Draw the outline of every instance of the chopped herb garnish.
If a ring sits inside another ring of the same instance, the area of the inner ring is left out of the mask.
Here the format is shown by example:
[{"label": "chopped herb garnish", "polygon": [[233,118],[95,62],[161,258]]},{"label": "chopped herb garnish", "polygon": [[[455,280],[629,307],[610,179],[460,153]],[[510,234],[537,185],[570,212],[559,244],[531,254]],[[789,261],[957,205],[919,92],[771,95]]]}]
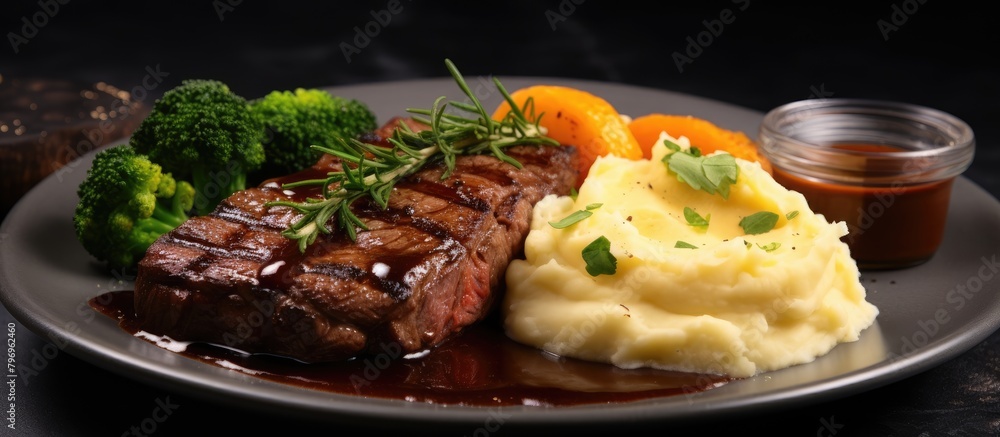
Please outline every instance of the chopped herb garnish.
[{"label": "chopped herb garnish", "polygon": [[773,229],[776,224],[779,217],[776,213],[765,211],[761,211],[745,217],[739,222],[739,226],[741,226],[746,234],[751,235],[766,233]]},{"label": "chopped herb garnish", "polygon": [[689,207],[685,207],[683,211],[685,219],[689,225],[697,227],[703,227],[707,228],[712,214],[708,214],[703,217],[693,209]]},{"label": "chopped herb garnish", "polygon": [[548,222],[551,226],[557,229],[563,229],[579,222],[591,216],[593,210],[598,208],[603,205],[600,203],[588,204],[584,210],[575,211],[568,216],[556,222]]},{"label": "chopped herb garnish", "polygon": [[603,274],[612,275],[616,272],[617,264],[617,260],[614,255],[610,253],[610,242],[606,237],[601,236],[586,246],[582,252],[582,256],[586,264],[586,271],[592,276],[597,276]]},{"label": "chopped herb garnish", "polygon": [[686,151],[676,151],[664,157],[663,161],[667,166],[669,171],[675,174],[679,180],[698,190],[703,190],[711,194],[719,193],[722,197],[728,199],[730,185],[737,181],[739,169],[733,156],[727,153],[722,153],[709,156],[702,156],[696,148]]},{"label": "chopped herb garnish", "polygon": [[562,229],[566,228],[583,220],[591,216],[593,212],[585,210],[580,210],[572,213],[566,217],[558,221],[553,222],[553,221],[548,222],[552,227],[558,229]]},{"label": "chopped herb garnish", "polygon": [[796,210],[785,214],[786,220],[791,220],[799,215],[799,211],[797,210]]},{"label": "chopped herb garnish", "polygon": [[767,252],[771,252],[779,248],[782,245],[778,242],[771,242],[771,243],[761,246],[760,244],[756,245],[763,250]]},{"label": "chopped herb garnish", "polygon": [[693,249],[697,249],[697,246],[693,245],[693,244],[678,240],[675,244],[675,248]]},{"label": "chopped herb garnish", "polygon": [[572,200],[576,201],[578,197],[578,193],[579,194],[576,188],[571,188],[569,195],[570,196]]}]

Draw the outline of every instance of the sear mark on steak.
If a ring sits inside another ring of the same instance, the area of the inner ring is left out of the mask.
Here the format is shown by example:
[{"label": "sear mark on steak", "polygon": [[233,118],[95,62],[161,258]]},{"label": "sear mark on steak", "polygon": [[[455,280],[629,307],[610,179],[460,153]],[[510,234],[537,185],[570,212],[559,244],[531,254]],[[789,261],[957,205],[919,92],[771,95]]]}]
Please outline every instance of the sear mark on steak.
[{"label": "sear mark on steak", "polygon": [[[441,181],[442,166],[429,166],[396,185],[385,211],[372,201],[361,199],[351,209],[370,229],[358,233],[356,243],[339,234],[322,235],[304,252],[280,233],[301,215],[287,207],[266,208],[267,202],[291,199],[299,201],[318,192],[281,190],[279,182],[321,177],[341,164],[327,155],[310,169],[233,194],[208,215],[194,217],[153,243],[140,263],[135,286],[137,316],[144,331],[178,340],[211,342],[251,352],[281,355],[307,362],[338,361],[378,351],[395,343],[407,354],[433,347],[486,316],[502,291],[504,271],[511,260],[520,254],[529,229],[532,206],[548,194],[567,194],[575,184],[576,154],[572,147],[513,146],[505,152],[525,166],[520,170],[489,155],[461,156],[451,177]],[[379,130],[363,137],[366,142],[382,141],[401,120],[417,126],[407,119],[393,119]]]}]

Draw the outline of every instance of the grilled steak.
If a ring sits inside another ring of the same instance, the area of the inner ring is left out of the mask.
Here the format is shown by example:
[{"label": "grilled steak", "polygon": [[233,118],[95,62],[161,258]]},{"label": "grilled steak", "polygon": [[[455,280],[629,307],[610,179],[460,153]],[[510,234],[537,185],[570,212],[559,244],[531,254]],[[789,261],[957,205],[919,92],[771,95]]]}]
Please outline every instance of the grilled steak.
[{"label": "grilled steak", "polygon": [[[520,170],[491,156],[459,156],[454,173],[443,181],[441,166],[429,166],[396,185],[387,210],[368,200],[357,201],[351,208],[370,228],[359,232],[355,243],[340,234],[322,235],[302,254],[294,242],[279,234],[301,215],[287,207],[266,208],[266,202],[289,199],[302,200],[304,194],[284,190],[274,181],[234,194],[209,215],[192,218],[154,243],[139,265],[135,287],[136,311],[144,331],[178,340],[212,342],[254,353],[278,354],[309,362],[341,360],[369,353],[412,353],[432,347],[487,315],[502,288],[504,270],[513,257],[520,255],[534,204],[547,194],[567,194],[575,184],[576,152],[570,147],[513,146],[505,151],[525,166]],[[282,179],[291,181],[323,175],[341,164],[326,156],[311,169]],[[391,131],[386,128],[366,136],[368,142],[380,141]]]}]

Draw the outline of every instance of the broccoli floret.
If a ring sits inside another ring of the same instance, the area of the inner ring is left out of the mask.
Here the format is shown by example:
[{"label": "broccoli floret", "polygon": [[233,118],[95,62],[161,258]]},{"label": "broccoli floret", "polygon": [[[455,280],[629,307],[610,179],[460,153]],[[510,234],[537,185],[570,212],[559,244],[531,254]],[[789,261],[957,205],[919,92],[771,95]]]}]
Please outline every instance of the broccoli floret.
[{"label": "broccoli floret", "polygon": [[252,115],[248,101],[230,90],[226,84],[213,80],[185,80],[178,86],[168,91],[158,100],[131,138],[130,143],[138,153],[144,154],[179,179],[190,180],[196,191],[195,214],[202,215],[211,212],[221,200],[246,187],[248,173],[258,169],[266,159],[261,141],[264,132],[262,123]]},{"label": "broccoli floret", "polygon": [[336,138],[352,138],[376,128],[376,115],[363,103],[356,100],[335,96],[324,90],[299,88],[292,91],[274,91],[251,102],[252,111],[256,117],[264,123],[266,134],[264,145],[267,159],[261,172],[271,176],[288,174],[308,167],[316,163],[321,154],[310,147],[314,145],[332,146]]},{"label": "broccoli floret", "polygon": [[121,269],[135,266],[152,243],[161,235],[175,228],[188,219],[188,212],[193,206],[195,195],[194,187],[186,181],[178,181],[169,173],[163,173],[162,168],[127,144],[121,144],[96,153],[92,166],[77,191],[79,198],[73,219],[77,237],[87,251],[97,259],[104,262],[112,269]]}]

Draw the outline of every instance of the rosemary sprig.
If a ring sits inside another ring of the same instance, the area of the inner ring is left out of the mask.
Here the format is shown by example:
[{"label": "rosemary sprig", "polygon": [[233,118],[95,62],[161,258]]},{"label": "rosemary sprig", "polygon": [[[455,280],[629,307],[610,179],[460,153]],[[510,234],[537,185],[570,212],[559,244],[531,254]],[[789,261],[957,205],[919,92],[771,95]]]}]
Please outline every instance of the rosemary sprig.
[{"label": "rosemary sprig", "polygon": [[[343,170],[328,173],[327,178],[300,181],[283,185],[284,189],[318,184],[323,187],[322,198],[308,198],[305,202],[279,201],[267,203],[268,207],[281,206],[289,207],[303,214],[301,218],[289,226],[282,234],[286,237],[297,241],[299,250],[304,252],[320,233],[329,234],[328,222],[335,217],[337,227],[355,242],[358,229],[367,230],[367,226],[351,211],[350,206],[358,199],[369,197],[385,210],[394,185],[407,176],[416,172],[429,163],[441,161],[445,168],[442,179],[449,177],[455,169],[457,156],[489,153],[501,160],[518,168],[522,167],[520,163],[503,152],[504,148],[518,144],[559,145],[556,141],[546,136],[535,115],[533,101],[529,98],[521,109],[496,77],[492,81],[512,109],[501,121],[494,120],[481,104],[453,63],[446,59],[446,66],[462,91],[468,96],[472,103],[454,102],[442,103],[445,97],[438,97],[430,109],[407,109],[415,120],[430,126],[429,130],[415,132],[402,123],[390,140],[391,148],[353,140],[340,140],[332,147],[312,146],[317,150],[336,156],[343,162]],[[458,114],[445,112],[448,107],[456,109]],[[534,122],[530,121],[525,113],[529,114]]]}]

